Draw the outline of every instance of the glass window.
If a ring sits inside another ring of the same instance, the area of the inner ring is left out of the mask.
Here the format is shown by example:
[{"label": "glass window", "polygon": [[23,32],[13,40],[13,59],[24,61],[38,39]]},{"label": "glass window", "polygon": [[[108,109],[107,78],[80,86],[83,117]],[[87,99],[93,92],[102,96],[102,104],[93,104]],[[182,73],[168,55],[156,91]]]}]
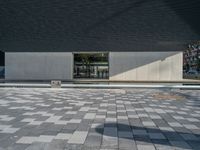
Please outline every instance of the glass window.
[{"label": "glass window", "polygon": [[5,53],[0,51],[0,78],[4,78],[5,76]]},{"label": "glass window", "polygon": [[107,79],[109,76],[109,68],[108,57],[108,53],[75,53],[74,56],[74,78],[86,78],[92,79],[90,78],[97,79]]}]

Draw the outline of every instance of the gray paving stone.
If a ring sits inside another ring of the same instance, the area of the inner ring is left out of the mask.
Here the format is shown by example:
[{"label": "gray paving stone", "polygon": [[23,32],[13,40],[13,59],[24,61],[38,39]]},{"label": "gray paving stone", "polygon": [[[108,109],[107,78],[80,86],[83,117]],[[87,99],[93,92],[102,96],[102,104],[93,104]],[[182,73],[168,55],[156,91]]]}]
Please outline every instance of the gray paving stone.
[{"label": "gray paving stone", "polygon": [[199,150],[200,148],[200,146],[199,141],[188,141],[187,143],[193,148],[191,149]]},{"label": "gray paving stone", "polygon": [[15,143],[29,144],[31,144],[37,140],[37,137],[35,136],[33,137],[29,136],[25,136],[21,138]]},{"label": "gray paving stone", "polygon": [[25,150],[44,150],[47,145],[47,143],[41,143],[35,142],[37,143],[34,143],[27,147]]},{"label": "gray paving stone", "polygon": [[[199,98],[200,96],[200,91],[174,90],[152,89],[75,89],[63,89],[57,90],[51,89],[23,89],[18,88],[14,89],[0,89],[0,147],[7,149],[23,149],[68,149],[80,149],[84,150],[95,149],[146,149],[189,149],[200,149],[200,106]],[[173,93],[180,95],[187,95],[185,99],[179,101],[171,98],[160,100],[156,100],[152,95],[159,92],[164,94]]]},{"label": "gray paving stone", "polygon": [[156,126],[156,124],[152,121],[145,121],[143,122],[142,122],[144,126],[148,126],[153,127],[151,126]]},{"label": "gray paving stone", "polygon": [[88,135],[87,137],[84,145],[88,147],[89,148],[97,148],[95,149],[100,148],[101,145],[102,137],[101,135],[96,136],[94,135]]},{"label": "gray paving stone", "polygon": [[186,149],[191,149],[192,147],[185,142],[183,141],[170,141],[170,143],[174,146],[179,148],[180,147]]},{"label": "gray paving stone", "polygon": [[[30,145],[18,144],[13,144],[13,145],[8,147],[7,150],[24,150]],[[2,149],[1,148],[0,146],[0,150],[4,150],[6,150],[2,148]]]},{"label": "gray paving stone", "polygon": [[164,135],[161,133],[150,133],[148,134],[151,140],[152,139],[162,139],[160,140],[165,139],[166,139]]},{"label": "gray paving stone", "polygon": [[73,135],[69,133],[58,133],[54,138],[54,139],[63,140],[69,140],[69,138]]},{"label": "gray paving stone", "polygon": [[137,145],[138,150],[156,150],[154,146],[152,145]]},{"label": "gray paving stone", "polygon": [[189,140],[194,141],[198,141],[199,140],[200,142],[200,139],[196,136],[193,134],[179,134],[187,141]]},{"label": "gray paving stone", "polygon": [[178,122],[169,122],[168,124],[172,127],[182,127],[184,125],[182,125]]},{"label": "gray paving stone", "polygon": [[113,127],[106,127],[104,128],[103,137],[102,144],[102,148],[118,148],[118,141],[117,132],[117,128]]},{"label": "gray paving stone", "polygon": [[46,144],[45,148],[43,149],[46,150],[64,150],[66,146],[66,141],[64,140],[54,140],[50,143]]},{"label": "gray paving stone", "polygon": [[83,144],[84,143],[88,133],[87,131],[75,131],[71,137],[70,138],[68,142],[68,143],[77,144]]},{"label": "gray paving stone", "polygon": [[119,149],[122,150],[137,150],[137,147],[133,139],[121,138],[119,138]]}]

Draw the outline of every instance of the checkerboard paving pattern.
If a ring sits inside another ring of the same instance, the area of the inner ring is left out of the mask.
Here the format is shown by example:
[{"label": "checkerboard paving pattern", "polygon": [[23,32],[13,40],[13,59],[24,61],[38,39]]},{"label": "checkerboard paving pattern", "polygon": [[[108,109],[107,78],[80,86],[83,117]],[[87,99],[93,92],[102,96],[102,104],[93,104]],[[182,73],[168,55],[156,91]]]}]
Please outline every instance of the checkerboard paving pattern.
[{"label": "checkerboard paving pattern", "polygon": [[[105,150],[109,149],[113,150],[117,149],[124,150],[164,150],[187,149],[200,149],[200,91],[194,90],[138,89],[49,89],[13,88],[9,89],[5,88],[0,88],[0,150],[31,150],[35,149],[56,150]],[[153,95],[156,93],[169,94],[171,93],[182,96],[182,99],[169,98],[158,99]]]}]

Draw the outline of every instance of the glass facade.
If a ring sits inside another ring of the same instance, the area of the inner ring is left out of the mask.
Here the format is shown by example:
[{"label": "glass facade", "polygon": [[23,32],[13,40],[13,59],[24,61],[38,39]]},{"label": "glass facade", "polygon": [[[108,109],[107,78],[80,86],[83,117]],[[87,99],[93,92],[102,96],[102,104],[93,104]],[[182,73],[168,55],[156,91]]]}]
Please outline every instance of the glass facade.
[{"label": "glass facade", "polygon": [[5,53],[0,51],[0,79],[5,77]]},{"label": "glass facade", "polygon": [[109,75],[109,66],[108,53],[75,53],[74,56],[74,72],[73,74],[74,78],[93,79],[108,79]]},{"label": "glass facade", "polygon": [[200,41],[196,41],[198,42],[194,42],[188,45],[188,47],[183,53],[183,78],[188,79],[200,79]]}]

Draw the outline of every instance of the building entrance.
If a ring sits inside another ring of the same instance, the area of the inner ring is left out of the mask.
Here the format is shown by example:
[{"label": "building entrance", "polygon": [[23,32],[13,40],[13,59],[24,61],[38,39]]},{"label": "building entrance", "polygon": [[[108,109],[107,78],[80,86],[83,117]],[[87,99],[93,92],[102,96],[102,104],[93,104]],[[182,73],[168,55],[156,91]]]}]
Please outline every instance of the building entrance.
[{"label": "building entrance", "polygon": [[4,78],[5,76],[5,53],[1,51],[0,52],[0,79]]},{"label": "building entrance", "polygon": [[108,53],[74,53],[74,71],[73,75],[75,79],[95,79],[108,79],[109,75],[109,64]]}]

